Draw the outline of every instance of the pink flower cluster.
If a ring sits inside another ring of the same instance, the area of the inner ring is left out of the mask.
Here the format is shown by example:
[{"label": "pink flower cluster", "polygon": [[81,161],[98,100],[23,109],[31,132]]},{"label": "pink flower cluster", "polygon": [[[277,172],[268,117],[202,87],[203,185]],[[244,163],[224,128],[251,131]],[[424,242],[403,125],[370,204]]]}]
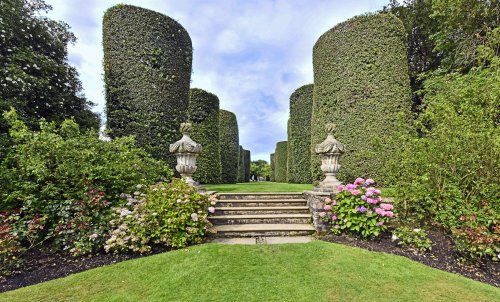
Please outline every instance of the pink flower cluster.
[{"label": "pink flower cluster", "polygon": [[374,209],[376,213],[380,216],[385,217],[385,216],[389,217],[393,217],[394,215],[395,214],[391,211],[387,211],[381,208],[376,208]]}]

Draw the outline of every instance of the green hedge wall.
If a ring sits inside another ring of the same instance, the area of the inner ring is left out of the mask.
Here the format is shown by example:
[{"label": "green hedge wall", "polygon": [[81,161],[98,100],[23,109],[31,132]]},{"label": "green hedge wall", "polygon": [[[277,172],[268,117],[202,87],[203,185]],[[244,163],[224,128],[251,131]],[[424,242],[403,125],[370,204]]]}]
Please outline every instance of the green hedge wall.
[{"label": "green hedge wall", "polygon": [[244,150],[242,146],[240,144],[239,148],[238,165],[238,177],[237,179],[238,183],[242,183],[245,182],[245,161]]},{"label": "green hedge wall", "polygon": [[176,158],[168,152],[169,144],[181,138],[179,130],[180,123],[185,121],[188,107],[192,57],[192,43],[187,31],[176,21],[162,14],[135,6],[119,4],[107,10],[104,16],[103,23],[104,72],[106,101],[107,127],[112,131],[111,136],[135,135],[137,143],[157,158],[165,160],[174,168]]},{"label": "green hedge wall", "polygon": [[250,181],[251,173],[250,169],[251,163],[251,152],[248,150],[244,150],[244,158],[245,176],[245,182],[249,182]]},{"label": "green hedge wall", "polygon": [[286,182],[287,180],[287,141],[281,141],[276,144],[276,147],[274,159],[275,165],[274,163],[275,169],[275,181],[278,182]]},{"label": "green hedge wall", "polygon": [[307,184],[312,182],[310,169],[311,163],[311,119],[313,100],[313,84],[309,84],[301,87],[294,91],[290,97],[290,117],[288,131],[288,183],[300,183]]},{"label": "green hedge wall", "polygon": [[194,88],[190,90],[190,98],[188,110],[188,118],[192,125],[191,138],[196,142],[201,144],[203,148],[202,152],[197,159],[197,169],[193,177],[197,181],[201,183],[207,183],[216,184],[221,182],[221,161],[219,133],[219,100],[217,96],[201,89]]},{"label": "green hedge wall", "polygon": [[237,119],[235,114],[229,111],[223,110],[219,110],[219,135],[221,155],[221,183],[236,183],[238,178],[239,145],[239,137]]},{"label": "green hedge wall", "polygon": [[338,177],[343,182],[350,181],[357,177],[370,177],[382,184],[384,176],[384,167],[397,146],[391,144],[389,138],[396,128],[396,117],[399,112],[409,113],[411,104],[407,59],[405,31],[402,22],[391,14],[382,13],[355,17],[332,28],[320,37],[313,48],[314,83],[313,104],[311,123],[311,172],[314,179],[320,179],[319,159],[314,153],[314,146],[326,138],[324,127],[326,123],[333,122],[337,124],[336,138],[347,146],[347,151],[341,160],[342,167]]},{"label": "green hedge wall", "polygon": [[270,155],[270,162],[271,170],[270,177],[270,181],[273,182],[275,181],[275,158],[274,160],[275,154],[273,153],[271,154]]}]

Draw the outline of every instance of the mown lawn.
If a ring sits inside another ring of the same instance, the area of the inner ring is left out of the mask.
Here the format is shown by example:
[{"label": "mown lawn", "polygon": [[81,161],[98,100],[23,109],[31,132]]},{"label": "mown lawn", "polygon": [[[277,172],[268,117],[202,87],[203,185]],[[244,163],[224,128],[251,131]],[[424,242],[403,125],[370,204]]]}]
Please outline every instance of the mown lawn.
[{"label": "mown lawn", "polygon": [[221,193],[230,192],[247,192],[251,193],[256,192],[302,192],[306,190],[312,190],[314,187],[310,184],[290,184],[286,183],[266,182],[251,182],[247,183],[227,184],[209,184],[201,185],[205,188],[210,191],[216,191]]},{"label": "mown lawn", "polygon": [[434,269],[402,257],[319,241],[304,244],[266,245],[231,245],[207,244],[133,260],[91,270],[63,278],[1,294],[0,301],[219,301],[419,301],[500,301],[500,289],[456,275]]}]

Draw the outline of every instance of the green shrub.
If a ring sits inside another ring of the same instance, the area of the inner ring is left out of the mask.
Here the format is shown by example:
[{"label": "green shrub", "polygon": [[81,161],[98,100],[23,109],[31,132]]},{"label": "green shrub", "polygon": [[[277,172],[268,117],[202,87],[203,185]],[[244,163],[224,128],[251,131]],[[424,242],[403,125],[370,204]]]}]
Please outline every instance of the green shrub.
[{"label": "green shrub", "polygon": [[221,176],[221,183],[236,183],[238,178],[239,142],[238,126],[236,117],[234,113],[224,110],[219,110],[219,133],[221,156],[221,165],[222,169]]},{"label": "green shrub", "polygon": [[342,185],[338,186],[339,193],[336,194],[336,199],[332,201],[329,197],[325,199],[324,211],[319,214],[322,219],[329,222],[332,227],[332,233],[336,234],[345,233],[350,233],[364,237],[372,237],[380,235],[387,227],[386,225],[394,215],[392,204],[383,203],[381,195],[381,191],[371,186],[375,182],[371,179],[365,180],[361,178],[357,178],[352,184]]},{"label": "green shrub", "polygon": [[156,158],[165,160],[171,167],[175,167],[175,158],[168,150],[168,146],[180,138],[179,125],[185,121],[188,107],[192,57],[192,46],[190,37],[184,28],[174,20],[162,14],[149,10],[129,5],[118,5],[106,10],[103,21],[104,75],[105,82],[107,125],[111,132],[112,137],[135,135],[138,145],[142,146]]},{"label": "green shrub", "polygon": [[196,142],[202,145],[203,149],[201,154],[197,157],[197,169],[193,176],[195,180],[201,183],[205,183],[216,184],[221,182],[221,159],[219,133],[219,100],[217,96],[201,89],[190,89],[190,100],[188,112],[188,117],[192,125],[191,138]]},{"label": "green shrub", "polygon": [[238,159],[238,183],[242,183],[245,182],[245,161],[244,150],[242,146],[240,144],[239,148]]},{"label": "green shrub", "polygon": [[210,205],[215,205],[216,201],[215,196],[209,196],[199,192],[184,181],[179,179],[174,179],[170,184],[158,183],[145,189],[144,193],[136,192],[132,195],[125,194],[121,195],[127,202],[125,206],[114,208],[114,218],[111,223],[113,228],[104,248],[108,251],[123,252],[131,251],[143,253],[151,250],[151,244],[160,244],[175,247],[184,247],[191,243],[200,243],[207,233],[211,225],[207,218],[209,211],[213,212],[216,210]]},{"label": "green shrub", "polygon": [[475,258],[487,256],[497,260],[500,250],[500,229],[498,225],[500,217],[500,131],[498,126],[500,90],[500,64],[498,60],[486,68],[476,68],[464,75],[454,73],[446,74],[436,73],[424,81],[425,100],[421,112],[411,126],[407,128],[403,122],[396,141],[402,146],[392,164],[392,170],[396,185],[397,194],[396,205],[405,220],[417,220],[424,223],[430,220],[437,221],[456,238],[456,246],[462,254]]},{"label": "green shrub", "polygon": [[244,150],[244,156],[245,174],[245,182],[249,182],[250,180],[251,173],[250,169],[251,163],[251,152],[248,150]]},{"label": "green shrub", "polygon": [[347,146],[347,151],[341,159],[342,168],[338,175],[339,180],[346,182],[351,181],[357,176],[369,177],[379,179],[381,184],[386,181],[384,168],[388,160],[392,158],[396,145],[390,144],[388,139],[396,129],[396,118],[399,112],[410,113],[410,92],[406,50],[405,33],[402,22],[391,14],[377,14],[358,16],[339,24],[322,35],[315,44],[313,51],[314,85],[311,131],[311,171],[313,179],[320,179],[321,175],[319,158],[314,152],[314,146],[325,139],[324,126],[331,121],[337,124],[336,138]]},{"label": "green shrub", "polygon": [[396,229],[392,233],[392,240],[396,242],[396,244],[402,246],[409,247],[419,252],[427,252],[431,251],[432,247],[432,242],[427,236],[426,232],[420,228],[411,229],[407,227],[401,227]]},{"label": "green shrub", "polygon": [[275,153],[272,153],[270,156],[270,164],[271,170],[270,177],[270,181],[274,182],[275,180]]},{"label": "green shrub", "polygon": [[274,175],[276,183],[277,182],[286,182],[287,180],[287,141],[281,141],[276,144],[276,147],[274,155],[274,166],[275,170]]},{"label": "green shrub", "polygon": [[288,133],[288,182],[293,183],[312,183],[310,170],[311,164],[311,119],[313,100],[313,83],[299,88],[290,96],[290,115]]},{"label": "green shrub", "polygon": [[9,132],[13,144],[6,156],[0,163],[0,209],[9,219],[2,229],[9,229],[8,234],[14,237],[27,249],[50,239],[55,249],[69,252],[73,254],[83,254],[91,252],[102,247],[109,227],[111,208],[119,203],[119,195],[123,192],[133,192],[137,185],[148,185],[156,181],[168,181],[173,173],[162,161],[155,160],[142,149],[135,147],[135,140],[131,137],[118,138],[109,142],[100,140],[95,132],[81,133],[77,124],[70,120],[65,120],[59,128],[55,123],[40,122],[40,131],[31,131],[18,118],[14,110],[4,113],[4,118],[11,124]]}]

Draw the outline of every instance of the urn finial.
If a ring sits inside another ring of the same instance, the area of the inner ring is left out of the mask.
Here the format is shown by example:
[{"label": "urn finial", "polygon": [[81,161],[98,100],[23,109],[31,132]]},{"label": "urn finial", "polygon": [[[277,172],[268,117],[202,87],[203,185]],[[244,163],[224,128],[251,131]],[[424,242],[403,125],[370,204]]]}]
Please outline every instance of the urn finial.
[{"label": "urn finial", "polygon": [[176,169],[186,180],[189,184],[194,186],[198,186],[198,183],[193,180],[192,177],[197,168],[196,163],[196,157],[200,154],[202,150],[202,146],[191,139],[189,135],[192,127],[190,123],[181,123],[180,130],[183,135],[180,140],[174,143],[170,144],[169,151],[175,154],[177,161]]}]

